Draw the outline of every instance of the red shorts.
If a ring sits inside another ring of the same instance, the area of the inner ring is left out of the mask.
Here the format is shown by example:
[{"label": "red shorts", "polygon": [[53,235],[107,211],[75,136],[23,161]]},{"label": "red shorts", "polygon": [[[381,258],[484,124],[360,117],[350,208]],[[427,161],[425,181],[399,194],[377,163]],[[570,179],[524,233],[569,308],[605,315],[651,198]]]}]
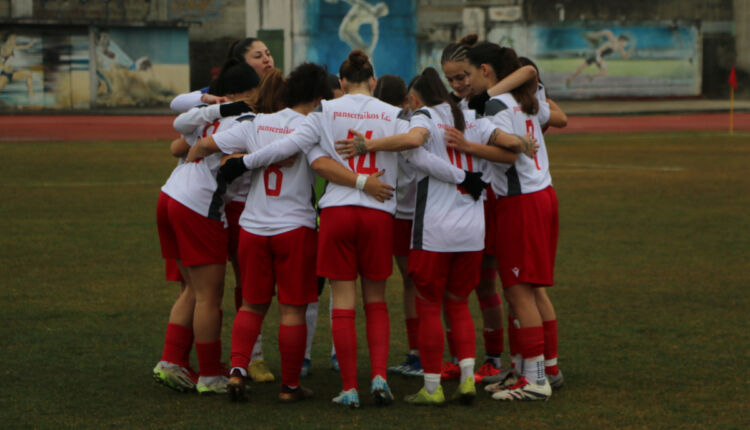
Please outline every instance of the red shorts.
[{"label": "red shorts", "polygon": [[341,206],[322,209],[320,217],[320,233],[317,262],[317,275],[335,280],[356,280],[358,274],[372,281],[384,281],[391,275],[393,267],[393,216],[385,211],[357,206]]},{"label": "red shorts", "polygon": [[432,302],[440,302],[446,289],[453,295],[464,298],[468,296],[476,287],[480,279],[480,273],[483,251],[465,252],[437,252],[412,249],[409,254],[408,265],[408,272],[421,296]]},{"label": "red shorts", "polygon": [[301,227],[285,233],[272,236],[262,236],[253,234],[243,229],[240,230],[239,239],[238,259],[242,268],[242,295],[246,302],[253,304],[269,303],[274,293],[274,284],[278,284],[278,301],[286,305],[304,305],[317,301],[318,281],[315,272],[315,257],[317,246],[317,231],[306,227]]},{"label": "red shorts", "polygon": [[181,274],[176,260],[174,259],[165,259],[165,264],[166,280],[169,281],[184,282],[184,279]]},{"label": "red shorts", "polygon": [[164,193],[161,193],[157,204],[157,223],[163,258],[180,260],[180,264],[184,267],[214,264],[225,264],[227,259],[227,230],[221,221],[212,220],[184,206]]},{"label": "red shorts", "polygon": [[537,192],[507,197],[499,197],[496,203],[497,234],[496,245],[499,274],[504,288],[523,283],[535,286],[552,286],[559,227],[558,212],[558,201],[552,186]]},{"label": "red shorts", "polygon": [[487,198],[484,202],[485,230],[485,242],[484,255],[495,256],[495,244],[496,228],[495,211],[496,197],[492,191],[491,187],[487,187],[486,192]]},{"label": "red shorts", "polygon": [[228,224],[228,252],[230,256],[236,255],[239,241],[239,234],[241,229],[239,225],[239,220],[245,206],[245,202],[235,201],[230,201],[225,207],[226,216]]},{"label": "red shorts", "polygon": [[394,218],[393,225],[393,255],[398,256],[409,256],[411,234],[412,230],[412,220]]}]

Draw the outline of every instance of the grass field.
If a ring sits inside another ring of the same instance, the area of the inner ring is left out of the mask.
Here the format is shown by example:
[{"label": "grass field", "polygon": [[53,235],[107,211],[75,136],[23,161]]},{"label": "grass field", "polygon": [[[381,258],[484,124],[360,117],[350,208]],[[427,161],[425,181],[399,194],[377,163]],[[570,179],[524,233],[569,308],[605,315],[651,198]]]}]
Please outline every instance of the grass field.
[{"label": "grass field", "polygon": [[[376,409],[365,394],[361,411],[334,409],[329,400],[341,389],[339,376],[327,368],[330,344],[327,292],[323,296],[313,358],[313,374],[305,383],[316,392],[315,400],[296,405],[276,404],[277,384],[254,385],[249,404],[230,404],[226,398],[175,393],[151,381],[150,371],[160,356],[167,315],[178,288],[164,282],[155,223],[155,206],[160,187],[176,163],[168,154],[166,142],[24,143],[0,143],[0,211],[3,229],[0,238],[0,352],[0,428],[209,428],[298,429],[359,428],[479,429],[750,428],[750,323],[748,319],[750,272],[750,134],[672,134],[569,135],[548,137],[552,173],[560,202],[561,228],[555,287],[550,290],[560,321],[560,363],[567,385],[546,403],[500,404],[481,394],[473,407],[416,408],[399,401],[387,409]],[[390,363],[400,362],[406,349],[398,277],[396,271],[389,284],[392,337]],[[266,357],[278,377],[277,315],[275,305],[264,329]],[[366,395],[368,367],[362,308],[358,311],[360,383]],[[390,381],[398,397],[417,391],[421,380],[392,377]],[[228,358],[232,302],[229,292],[225,299],[224,350]],[[446,383],[446,392],[452,393],[456,383]]]}]

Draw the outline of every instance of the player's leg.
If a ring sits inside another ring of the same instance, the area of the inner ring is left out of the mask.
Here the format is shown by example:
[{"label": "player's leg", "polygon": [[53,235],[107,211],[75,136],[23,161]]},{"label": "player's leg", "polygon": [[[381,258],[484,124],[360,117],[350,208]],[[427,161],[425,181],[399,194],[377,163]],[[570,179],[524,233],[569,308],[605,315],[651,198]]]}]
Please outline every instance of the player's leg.
[{"label": "player's leg", "polygon": [[406,397],[406,401],[413,404],[439,405],[445,403],[445,398],[441,384],[441,363],[444,349],[443,328],[441,317],[441,311],[444,291],[446,286],[450,254],[419,250],[411,250],[409,257],[408,272],[412,278],[417,289],[416,308],[419,320],[419,341],[418,346],[423,369],[424,386],[416,393]]},{"label": "player's leg", "polygon": [[486,352],[485,361],[476,372],[475,377],[477,383],[481,382],[486,377],[494,376],[502,371],[502,353],[504,349],[503,315],[501,298],[497,291],[495,279],[496,278],[495,257],[485,254],[482,259],[482,264],[480,280],[476,290],[483,321],[483,338]]},{"label": "player's leg", "polygon": [[476,343],[476,338],[473,320],[468,307],[468,296],[477,284],[479,280],[483,255],[482,251],[468,252],[454,253],[449,265],[450,269],[447,282],[447,288],[444,299],[444,304],[453,332],[460,373],[460,386],[452,398],[467,403],[472,402],[476,395],[474,375]]},{"label": "player's leg", "polygon": [[390,337],[390,321],[385,296],[386,281],[392,272],[393,266],[392,252],[393,248],[393,217],[385,211],[357,207],[357,221],[358,235],[356,243],[357,262],[361,276],[363,300],[365,310],[367,334],[371,367],[371,392],[377,405],[389,405],[393,398],[386,380],[387,365]]},{"label": "player's leg", "polygon": [[[403,280],[403,302],[406,330],[409,350],[406,360],[399,365],[388,369],[389,372],[403,374],[409,376],[422,376],[423,370],[419,359],[418,344],[418,338],[419,322],[416,309],[416,289],[412,280],[408,273],[408,255],[394,255],[395,259]],[[408,243],[406,252],[408,253]]]}]

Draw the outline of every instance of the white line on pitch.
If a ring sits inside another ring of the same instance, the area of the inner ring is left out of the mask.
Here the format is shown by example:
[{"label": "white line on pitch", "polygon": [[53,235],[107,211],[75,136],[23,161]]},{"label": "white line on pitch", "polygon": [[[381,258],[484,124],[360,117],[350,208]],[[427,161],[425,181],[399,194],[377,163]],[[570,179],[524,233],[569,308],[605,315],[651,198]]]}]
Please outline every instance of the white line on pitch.
[{"label": "white line on pitch", "polygon": [[598,164],[556,164],[551,165],[553,169],[557,167],[570,168],[595,169],[627,170],[648,171],[671,172],[684,171],[685,169],[681,167],[663,166],[644,166],[622,165]]}]

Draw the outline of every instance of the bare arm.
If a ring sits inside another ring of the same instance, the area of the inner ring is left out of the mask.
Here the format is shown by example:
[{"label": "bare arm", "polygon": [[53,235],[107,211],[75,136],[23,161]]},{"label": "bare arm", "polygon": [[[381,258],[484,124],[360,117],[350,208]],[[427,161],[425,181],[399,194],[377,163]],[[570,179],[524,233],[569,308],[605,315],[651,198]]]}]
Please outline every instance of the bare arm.
[{"label": "bare arm", "polygon": [[200,139],[195,145],[191,147],[188,153],[187,161],[192,162],[198,159],[203,158],[214,153],[221,151],[214,140],[212,136],[208,136],[210,137]]},{"label": "bare arm", "polygon": [[336,151],[345,159],[368,152],[384,151],[391,152],[395,152],[417,148],[429,140],[430,134],[427,129],[420,127],[415,127],[406,133],[385,137],[368,140],[360,133],[354,130],[349,131],[355,136],[351,139],[339,140],[335,142]]},{"label": "bare arm", "polygon": [[547,123],[548,126],[559,128],[563,128],[567,126],[567,116],[561,108],[552,100],[548,98],[547,101],[550,107],[550,117]]},{"label": "bare arm", "polygon": [[537,73],[535,68],[529,64],[516,70],[499,82],[487,90],[488,94],[492,97],[500,95],[509,92],[518,87],[524,85],[527,81],[538,78]]},{"label": "bare arm", "polygon": [[181,136],[181,137],[173,140],[170,145],[170,151],[173,156],[177,158],[181,158],[187,155],[190,148],[185,138]]},{"label": "bare arm", "polygon": [[[333,183],[353,188],[356,188],[356,183],[359,175],[346,168],[336,161],[328,157],[319,157],[312,162],[311,166],[316,173],[325,179]],[[394,187],[380,181],[379,178],[386,172],[380,171],[367,177],[363,191],[380,202],[388,200],[393,197]]]}]

